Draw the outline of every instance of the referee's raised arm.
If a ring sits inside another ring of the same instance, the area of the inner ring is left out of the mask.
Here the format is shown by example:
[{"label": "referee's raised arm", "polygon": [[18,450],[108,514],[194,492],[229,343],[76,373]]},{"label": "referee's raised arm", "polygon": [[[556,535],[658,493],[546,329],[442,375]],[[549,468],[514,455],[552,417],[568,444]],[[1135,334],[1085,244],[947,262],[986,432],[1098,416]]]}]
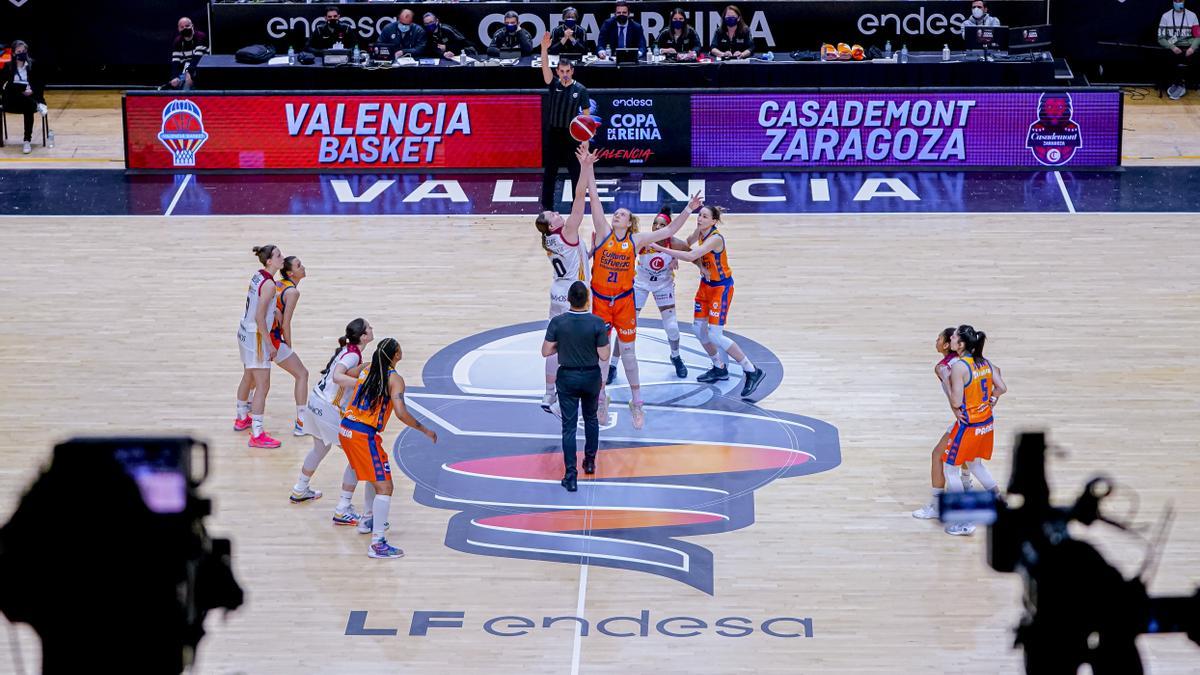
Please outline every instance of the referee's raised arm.
[{"label": "referee's raised arm", "polygon": [[553,75],[549,64],[548,55],[548,50],[551,43],[551,36],[549,32],[544,32],[541,41],[541,49],[540,53],[541,65],[541,69],[545,84],[549,85],[553,80]]}]

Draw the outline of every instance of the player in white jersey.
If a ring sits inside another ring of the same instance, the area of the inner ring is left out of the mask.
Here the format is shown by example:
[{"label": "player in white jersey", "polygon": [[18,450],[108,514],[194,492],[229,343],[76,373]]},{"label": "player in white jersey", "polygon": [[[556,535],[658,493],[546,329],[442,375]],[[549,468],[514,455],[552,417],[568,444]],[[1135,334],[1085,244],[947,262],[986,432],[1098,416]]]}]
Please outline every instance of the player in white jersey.
[{"label": "player in white jersey", "polygon": [[[580,182],[575,187],[572,209],[566,220],[555,211],[543,211],[536,218],[535,227],[541,236],[541,242],[552,268],[549,315],[551,319],[568,311],[567,291],[573,282],[579,280],[588,281],[587,250],[582,244],[579,234],[579,227],[583,219],[587,188],[593,174],[594,160],[587,151],[588,143],[581,143],[581,152],[576,152],[581,164]],[[546,412],[553,413],[552,406],[556,399],[555,383],[559,357],[555,354],[545,359],[545,392],[541,406]]]},{"label": "player in white jersey", "polygon": [[[635,312],[639,315],[648,298],[653,295],[660,313],[671,351],[670,359],[679,378],[687,378],[688,371],[680,355],[680,334],[675,307],[675,286],[674,273],[679,263],[668,254],[647,247],[638,253],[637,269],[634,284],[634,298]],[[664,204],[654,219],[652,229],[658,230],[668,226],[672,218],[670,207]],[[677,238],[666,239],[666,247],[681,250],[688,250],[688,244]],[[616,375],[616,363],[610,365],[607,382],[611,385]],[[619,340],[613,344],[619,354]]]},{"label": "player in white jersey", "polygon": [[283,257],[279,247],[271,245],[252,248],[263,267],[251,277],[244,312],[239,326],[238,339],[244,370],[237,392],[237,414],[233,428],[239,432],[251,427],[250,447],[277,448],[280,442],[266,434],[262,423],[266,399],[270,386],[270,369],[275,350],[271,340],[271,331],[274,321],[276,286],[273,275],[283,266]]},{"label": "player in white jersey", "polygon": [[[309,483],[319,464],[339,439],[339,430],[345,406],[357,383],[357,378],[363,367],[362,349],[373,340],[373,328],[365,319],[357,318],[346,326],[344,335],[338,339],[338,347],[321,374],[321,378],[309,394],[304,416],[304,428],[313,437],[313,446],[304,461],[297,482],[294,486],[290,498],[291,502],[298,503],[320,498],[322,493],[311,488]],[[358,479],[348,463],[343,475],[341,498],[334,512],[333,521],[335,525],[356,525],[358,517],[350,505]],[[372,483],[368,482],[367,511],[374,496]]]}]

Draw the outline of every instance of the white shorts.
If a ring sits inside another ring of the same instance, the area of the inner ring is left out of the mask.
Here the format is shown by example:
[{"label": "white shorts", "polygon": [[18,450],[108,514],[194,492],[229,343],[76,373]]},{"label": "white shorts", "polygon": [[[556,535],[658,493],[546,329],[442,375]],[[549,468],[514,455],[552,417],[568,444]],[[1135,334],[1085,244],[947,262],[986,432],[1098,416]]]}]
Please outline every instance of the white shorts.
[{"label": "white shorts", "polygon": [[635,310],[639,312],[644,306],[646,300],[652,293],[658,307],[672,306],[675,305],[675,285],[673,283],[652,287],[643,287],[635,284],[634,289],[634,298]]},{"label": "white shorts", "polygon": [[286,360],[295,353],[287,343],[281,342],[272,360],[277,364],[281,363]]},{"label": "white shorts", "polygon": [[550,301],[549,318],[551,319],[559,315],[564,314],[571,308],[567,298],[568,290],[575,280],[573,279],[561,279],[552,282],[550,290]]},{"label": "white shorts", "polygon": [[335,405],[321,398],[315,391],[310,392],[307,404],[303,412],[303,423],[305,432],[320,440],[327,445],[333,445],[338,443],[340,426],[342,417],[341,410]]},{"label": "white shorts", "polygon": [[267,369],[271,367],[272,358],[267,355],[270,346],[269,337],[261,336],[256,331],[249,333],[239,327],[238,339],[242,362],[245,368],[252,369]]}]

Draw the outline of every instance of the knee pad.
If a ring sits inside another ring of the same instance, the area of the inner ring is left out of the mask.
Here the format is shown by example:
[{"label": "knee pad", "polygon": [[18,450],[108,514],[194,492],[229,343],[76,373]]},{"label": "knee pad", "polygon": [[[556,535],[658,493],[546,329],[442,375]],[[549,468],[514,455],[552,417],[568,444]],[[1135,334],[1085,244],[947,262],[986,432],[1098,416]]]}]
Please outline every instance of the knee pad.
[{"label": "knee pad", "polygon": [[713,343],[717,344],[722,350],[726,350],[734,343],[731,339],[723,335],[723,327],[718,325],[716,326],[710,326],[709,331],[710,337]]},{"label": "knee pad", "polygon": [[679,340],[679,329],[675,307],[661,312],[663,326],[669,340]]}]

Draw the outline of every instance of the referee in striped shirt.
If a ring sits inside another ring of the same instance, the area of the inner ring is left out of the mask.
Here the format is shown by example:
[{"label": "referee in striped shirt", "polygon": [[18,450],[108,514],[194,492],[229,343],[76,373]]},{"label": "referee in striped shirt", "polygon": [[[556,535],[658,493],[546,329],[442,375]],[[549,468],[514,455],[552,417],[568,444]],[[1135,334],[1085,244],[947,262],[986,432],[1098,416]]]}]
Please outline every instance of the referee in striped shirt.
[{"label": "referee in striped shirt", "polygon": [[579,114],[590,115],[590,99],[586,87],[573,79],[574,64],[564,59],[560,60],[555,72],[550,70],[548,52],[551,42],[550,32],[544,32],[541,42],[541,70],[548,89],[544,111],[542,148],[544,169],[541,195],[542,209],[554,211],[556,203],[554,192],[559,169],[565,165],[574,185],[579,184],[580,166],[574,154],[579,144],[569,133],[570,122]]}]

